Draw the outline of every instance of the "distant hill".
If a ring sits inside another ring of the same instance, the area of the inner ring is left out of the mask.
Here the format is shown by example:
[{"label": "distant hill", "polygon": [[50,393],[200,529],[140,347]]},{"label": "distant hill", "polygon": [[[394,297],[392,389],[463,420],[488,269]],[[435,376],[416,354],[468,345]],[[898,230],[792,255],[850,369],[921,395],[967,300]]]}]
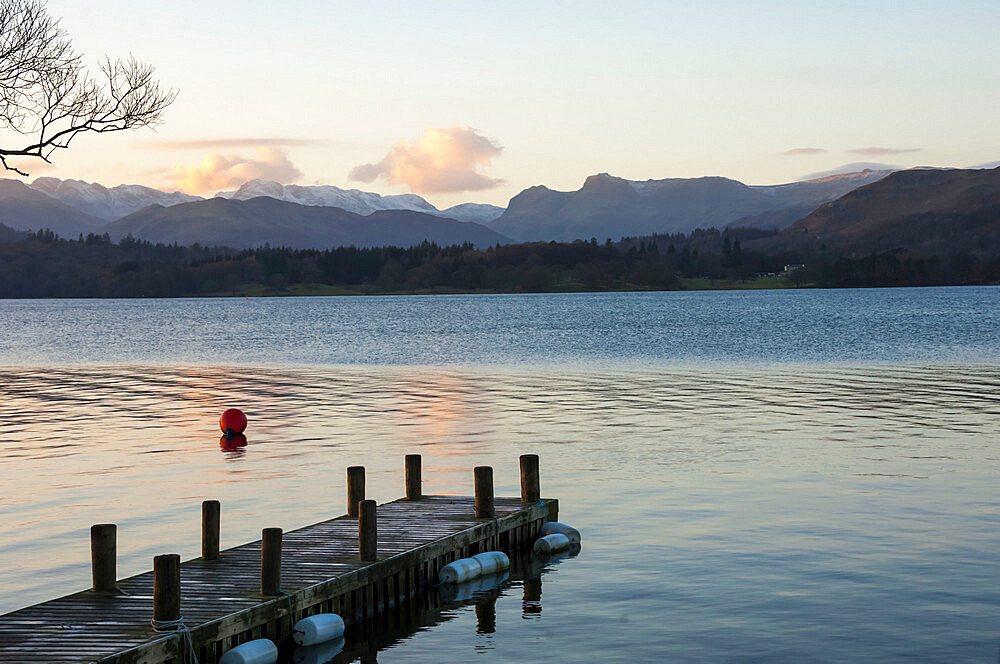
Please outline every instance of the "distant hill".
[{"label": "distant hill", "polygon": [[256,179],[246,182],[237,191],[221,192],[216,197],[238,200],[245,200],[265,196],[288,202],[309,206],[335,207],[361,215],[367,215],[380,210],[408,210],[452,218],[462,221],[486,222],[496,218],[503,212],[503,208],[485,204],[465,203],[441,211],[417,194],[406,194],[382,196],[376,193],[327,185],[304,186],[294,185],[283,185],[277,182]]},{"label": "distant hill", "polygon": [[195,201],[203,198],[175,191],[171,193],[140,185],[121,185],[109,188],[97,183],[90,183],[74,179],[61,180],[50,177],[41,177],[33,181],[30,187],[90,215],[109,221],[117,219],[154,204],[166,206]]},{"label": "distant hill", "polygon": [[921,253],[943,255],[955,252],[1000,254],[1000,168],[987,170],[919,169],[896,172],[877,182],[864,186],[820,207],[776,236],[756,241],[754,246],[767,251],[792,249],[850,254],[867,254],[899,249],[905,249]]},{"label": "distant hill", "polygon": [[505,208],[489,204],[473,203],[464,203],[453,206],[432,214],[455,219],[461,221],[469,221],[481,224],[486,224],[497,218],[503,213]]},{"label": "distant hill", "polygon": [[409,246],[428,240],[443,245],[470,242],[478,246],[510,242],[508,238],[484,226],[407,210],[380,210],[364,216],[333,207],[306,206],[263,196],[245,200],[217,198],[167,207],[152,206],[111,223],[105,228],[115,240],[131,233],[135,237],[155,242],[228,246],[236,248],[270,245],[300,248],[323,248],[352,245],[361,247],[390,245]]},{"label": "distant hill", "polygon": [[603,173],[588,177],[581,189],[570,192],[554,191],[542,186],[531,187],[512,198],[505,212],[488,225],[495,230],[522,241],[553,240],[598,239],[666,233],[689,232],[697,228],[722,228],[734,225],[781,229],[806,215],[822,203],[832,200],[857,187],[885,177],[889,172],[864,171],[862,172],[774,186],[751,186],[723,177],[682,178],[640,181],[630,181]]},{"label": "distant hill", "polygon": [[103,220],[78,210],[26,185],[20,181],[11,179],[0,179],[0,222],[11,229],[36,231],[48,228],[64,237],[75,237],[81,233],[97,232],[104,223]]},{"label": "distant hill", "polygon": [[772,198],[775,204],[772,210],[756,215],[742,218],[726,225],[767,229],[782,229],[805,217],[823,203],[834,200],[855,189],[881,180],[896,171],[864,169],[858,172],[832,175],[814,179],[774,186],[752,186],[751,188]]},{"label": "distant hill", "polygon": [[28,236],[26,232],[13,229],[1,223],[0,224],[0,243],[16,242],[24,239]]},{"label": "distant hill", "polygon": [[[325,185],[308,186],[284,185],[277,182],[256,179],[246,182],[236,190],[220,192],[215,197],[239,200],[245,200],[265,196],[301,205],[335,207],[366,216],[378,210],[411,210],[463,221],[471,221],[482,224],[493,220],[503,212],[504,208],[488,204],[466,203],[440,210],[417,194],[407,194],[383,196],[376,193]],[[62,180],[50,177],[40,177],[26,186],[90,215],[108,221],[114,221],[151,205],[170,206],[206,199],[178,191],[168,192],[140,185],[120,185],[108,188],[100,184],[71,179]]]}]

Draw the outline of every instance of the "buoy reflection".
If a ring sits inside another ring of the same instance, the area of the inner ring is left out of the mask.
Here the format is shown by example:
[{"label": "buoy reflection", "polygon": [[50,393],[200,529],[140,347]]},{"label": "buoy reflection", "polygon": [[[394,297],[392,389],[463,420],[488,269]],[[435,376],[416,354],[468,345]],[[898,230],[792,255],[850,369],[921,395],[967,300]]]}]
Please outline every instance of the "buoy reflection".
[{"label": "buoy reflection", "polygon": [[219,442],[221,450],[225,452],[236,452],[247,446],[248,442],[247,437],[243,434],[237,434],[230,436],[222,435]]},{"label": "buoy reflection", "polygon": [[323,664],[330,661],[344,649],[345,645],[345,637],[339,637],[339,638],[323,643],[310,646],[298,646],[293,653],[292,660],[293,664]]},{"label": "buoy reflection", "polygon": [[485,593],[502,585],[509,577],[509,573],[505,571],[497,574],[485,575],[460,584],[443,584],[438,587],[438,592],[442,600],[450,602],[460,602],[467,601],[479,594]]}]

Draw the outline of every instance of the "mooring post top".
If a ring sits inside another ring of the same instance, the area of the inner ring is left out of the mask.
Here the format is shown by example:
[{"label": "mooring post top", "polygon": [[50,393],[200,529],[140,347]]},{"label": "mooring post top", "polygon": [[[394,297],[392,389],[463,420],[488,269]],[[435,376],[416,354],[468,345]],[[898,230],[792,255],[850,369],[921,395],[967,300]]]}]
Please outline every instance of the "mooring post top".
[{"label": "mooring post top", "polygon": [[352,466],[347,468],[347,496],[348,500],[347,515],[351,517],[358,517],[358,503],[365,498],[365,485],[366,483],[364,466]]},{"label": "mooring post top", "polygon": [[359,502],[359,531],[358,548],[360,560],[369,562],[377,560],[377,505],[376,501],[370,499]]},{"label": "mooring post top", "polygon": [[524,454],[520,456],[521,482],[521,498],[522,502],[537,502],[540,498],[539,469],[539,459],[537,454]]},{"label": "mooring post top", "polygon": [[407,454],[405,457],[405,485],[406,499],[415,500],[422,497],[421,463],[421,456],[418,454]]},{"label": "mooring post top", "polygon": [[154,556],[154,565],[158,561],[169,564],[171,562],[175,562],[179,563],[180,559],[180,554],[161,554]]},{"label": "mooring post top", "polygon": [[279,538],[283,533],[282,528],[272,527],[268,528],[262,528],[262,536],[266,538],[278,536]]},{"label": "mooring post top", "polygon": [[93,533],[98,531],[115,530],[117,527],[117,525],[112,523],[107,523],[103,524],[95,524],[91,526],[91,532]]},{"label": "mooring post top", "polygon": [[216,506],[220,505],[220,501],[212,499],[213,500],[204,500],[202,504],[206,506],[210,505],[212,506]]}]

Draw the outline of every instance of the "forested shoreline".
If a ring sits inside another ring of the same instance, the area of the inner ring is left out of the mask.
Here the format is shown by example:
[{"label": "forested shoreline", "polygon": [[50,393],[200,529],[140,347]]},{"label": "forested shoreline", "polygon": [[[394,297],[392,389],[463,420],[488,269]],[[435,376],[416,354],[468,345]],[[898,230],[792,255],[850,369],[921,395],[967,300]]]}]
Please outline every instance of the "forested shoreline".
[{"label": "forested shoreline", "polygon": [[[499,245],[482,249],[468,244],[443,247],[427,242],[411,247],[296,249],[268,247],[240,250],[213,247],[155,244],[127,237],[116,243],[107,236],[93,234],[68,241],[47,230],[0,243],[0,298],[241,296],[252,295],[559,292],[768,287],[851,287],[1000,284],[1000,257],[986,258],[963,253],[944,256],[916,255],[899,251],[859,257],[809,255],[787,252],[770,255],[745,247],[766,232],[743,228],[724,232],[711,229],[684,234],[565,243],[545,242]],[[786,265],[804,265],[786,272]]]}]

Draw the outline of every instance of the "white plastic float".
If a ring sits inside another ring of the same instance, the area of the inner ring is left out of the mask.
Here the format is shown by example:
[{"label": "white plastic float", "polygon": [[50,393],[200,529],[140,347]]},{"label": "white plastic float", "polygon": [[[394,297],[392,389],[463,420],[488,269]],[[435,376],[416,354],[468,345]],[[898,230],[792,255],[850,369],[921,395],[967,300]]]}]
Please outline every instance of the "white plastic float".
[{"label": "white plastic float", "polygon": [[275,664],[278,657],[278,650],[275,644],[269,639],[257,639],[242,644],[226,652],[220,660],[220,664]]},{"label": "white plastic float", "polygon": [[336,639],[315,645],[309,646],[301,646],[296,648],[292,656],[292,660],[293,664],[326,664],[342,651],[345,645],[345,639],[342,637]]},{"label": "white plastic float", "polygon": [[459,559],[442,567],[438,574],[438,579],[441,584],[461,584],[475,579],[482,575],[495,573],[509,569],[510,565],[509,559],[503,552],[495,551],[491,551],[478,554],[469,558]]},{"label": "white plastic float", "polygon": [[561,533],[553,533],[540,538],[533,544],[533,553],[536,555],[549,555],[556,552],[568,549],[570,545],[570,541],[568,537]]},{"label": "white plastic float", "polygon": [[296,644],[303,646],[310,646],[327,642],[341,637],[345,631],[345,622],[338,614],[325,613],[311,616],[299,620],[293,627],[293,638]]},{"label": "white plastic float", "polygon": [[542,527],[539,535],[544,536],[552,534],[564,534],[569,540],[571,545],[577,544],[581,544],[581,535],[578,530],[566,524],[558,522],[547,522]]},{"label": "white plastic float", "polygon": [[471,559],[479,563],[481,570],[480,575],[489,575],[508,570],[510,567],[510,561],[507,555],[499,551],[488,551],[472,556]]},{"label": "white plastic float", "polygon": [[456,584],[464,583],[476,578],[482,574],[482,569],[480,564],[477,560],[470,558],[465,558],[456,560],[442,567],[438,573],[439,583]]}]

